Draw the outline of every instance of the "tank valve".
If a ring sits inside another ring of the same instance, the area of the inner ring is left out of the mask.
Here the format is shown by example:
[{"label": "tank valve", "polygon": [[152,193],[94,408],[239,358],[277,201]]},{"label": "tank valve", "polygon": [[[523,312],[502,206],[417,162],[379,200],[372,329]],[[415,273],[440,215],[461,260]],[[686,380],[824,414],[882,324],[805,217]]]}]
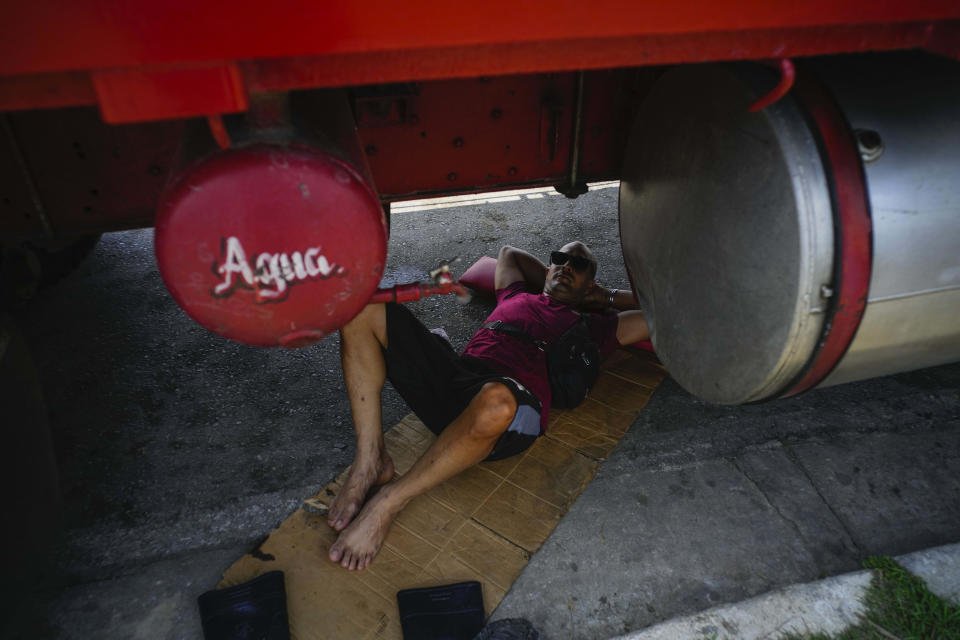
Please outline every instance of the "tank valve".
[{"label": "tank valve", "polygon": [[378,289],[368,303],[401,302],[415,301],[433,295],[456,294],[458,302],[467,302],[471,299],[468,289],[455,280],[450,269],[450,264],[458,261],[459,257],[451,260],[441,260],[436,268],[429,272],[429,276],[432,282],[414,283],[405,284],[387,288]]}]

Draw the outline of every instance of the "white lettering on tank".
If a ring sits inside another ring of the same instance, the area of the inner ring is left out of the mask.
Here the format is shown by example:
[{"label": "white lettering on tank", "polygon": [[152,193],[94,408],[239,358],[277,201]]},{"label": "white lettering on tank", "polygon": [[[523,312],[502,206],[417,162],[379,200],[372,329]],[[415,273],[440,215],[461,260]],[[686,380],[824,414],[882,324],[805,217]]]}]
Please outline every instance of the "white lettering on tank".
[{"label": "white lettering on tank", "polygon": [[289,287],[304,281],[345,276],[347,269],[328,260],[321,252],[321,246],[311,247],[302,252],[284,253],[260,253],[249,260],[238,238],[231,236],[222,240],[222,262],[213,264],[215,274],[223,279],[212,290],[213,297],[226,297],[231,295],[237,286],[255,290],[257,303],[276,302],[286,298]]},{"label": "white lettering on tank", "polygon": [[320,247],[308,249],[305,253],[305,260],[304,258],[305,267],[310,277],[329,277],[332,272],[339,267],[332,265],[327,261],[326,256],[320,255]]},{"label": "white lettering on tank", "polygon": [[224,281],[214,288],[214,295],[221,296],[227,291],[233,291],[235,274],[239,274],[245,282],[253,283],[253,273],[248,263],[242,246],[237,238],[231,237],[226,240],[224,263],[217,268],[217,273],[224,276]]},{"label": "white lettering on tank", "polygon": [[309,275],[306,270],[301,253],[299,252],[294,252],[291,257],[295,275],[298,280],[306,279]]}]

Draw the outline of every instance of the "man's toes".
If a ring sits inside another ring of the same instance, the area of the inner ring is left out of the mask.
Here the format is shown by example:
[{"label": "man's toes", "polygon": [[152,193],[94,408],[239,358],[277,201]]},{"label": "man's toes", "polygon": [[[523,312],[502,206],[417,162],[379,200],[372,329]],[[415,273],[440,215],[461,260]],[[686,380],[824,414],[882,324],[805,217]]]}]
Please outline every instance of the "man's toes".
[{"label": "man's toes", "polygon": [[342,531],[349,523],[351,521],[357,510],[353,503],[339,509],[335,515],[328,519],[328,524],[336,531]]},{"label": "man's toes", "polygon": [[328,523],[332,528],[338,519],[342,518],[345,509],[344,500],[341,500],[341,496],[337,496],[328,513]]},{"label": "man's toes", "polygon": [[340,511],[339,506],[335,508],[331,508],[328,514],[328,526],[333,527],[340,515]]},{"label": "man's toes", "polygon": [[328,556],[331,561],[337,563],[341,558],[342,552],[339,546],[335,542],[335,544],[331,546]]}]

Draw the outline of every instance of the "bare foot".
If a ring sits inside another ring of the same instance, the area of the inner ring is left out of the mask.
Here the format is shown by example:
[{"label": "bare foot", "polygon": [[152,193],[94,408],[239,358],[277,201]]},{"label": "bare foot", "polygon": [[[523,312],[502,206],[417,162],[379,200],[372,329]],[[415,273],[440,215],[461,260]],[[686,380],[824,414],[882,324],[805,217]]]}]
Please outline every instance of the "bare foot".
[{"label": "bare foot", "polygon": [[329,557],[332,562],[339,562],[341,566],[350,570],[362,570],[369,566],[378,552],[396,514],[383,494],[379,493],[364,506],[357,517],[340,535],[329,551]]},{"label": "bare foot", "polygon": [[391,458],[384,450],[374,464],[365,464],[358,459],[352,465],[346,482],[331,504],[328,513],[328,524],[337,531],[342,531],[360,510],[372,489],[390,481],[394,475],[394,466]]}]

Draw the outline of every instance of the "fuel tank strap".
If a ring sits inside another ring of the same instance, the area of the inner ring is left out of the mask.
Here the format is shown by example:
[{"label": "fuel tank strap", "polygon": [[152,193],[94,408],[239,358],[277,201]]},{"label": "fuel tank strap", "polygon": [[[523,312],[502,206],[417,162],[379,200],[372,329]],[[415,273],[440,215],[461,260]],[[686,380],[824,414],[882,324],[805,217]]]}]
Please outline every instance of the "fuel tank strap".
[{"label": "fuel tank strap", "polygon": [[853,341],[866,307],[872,268],[872,223],[864,174],[853,133],[848,123],[825,88],[803,74],[794,87],[795,96],[813,121],[813,131],[818,140],[830,189],[833,207],[835,252],[833,289],[822,334],[814,354],[795,380],[786,386],[782,397],[789,397],[803,392],[817,385],[834,369]]}]

